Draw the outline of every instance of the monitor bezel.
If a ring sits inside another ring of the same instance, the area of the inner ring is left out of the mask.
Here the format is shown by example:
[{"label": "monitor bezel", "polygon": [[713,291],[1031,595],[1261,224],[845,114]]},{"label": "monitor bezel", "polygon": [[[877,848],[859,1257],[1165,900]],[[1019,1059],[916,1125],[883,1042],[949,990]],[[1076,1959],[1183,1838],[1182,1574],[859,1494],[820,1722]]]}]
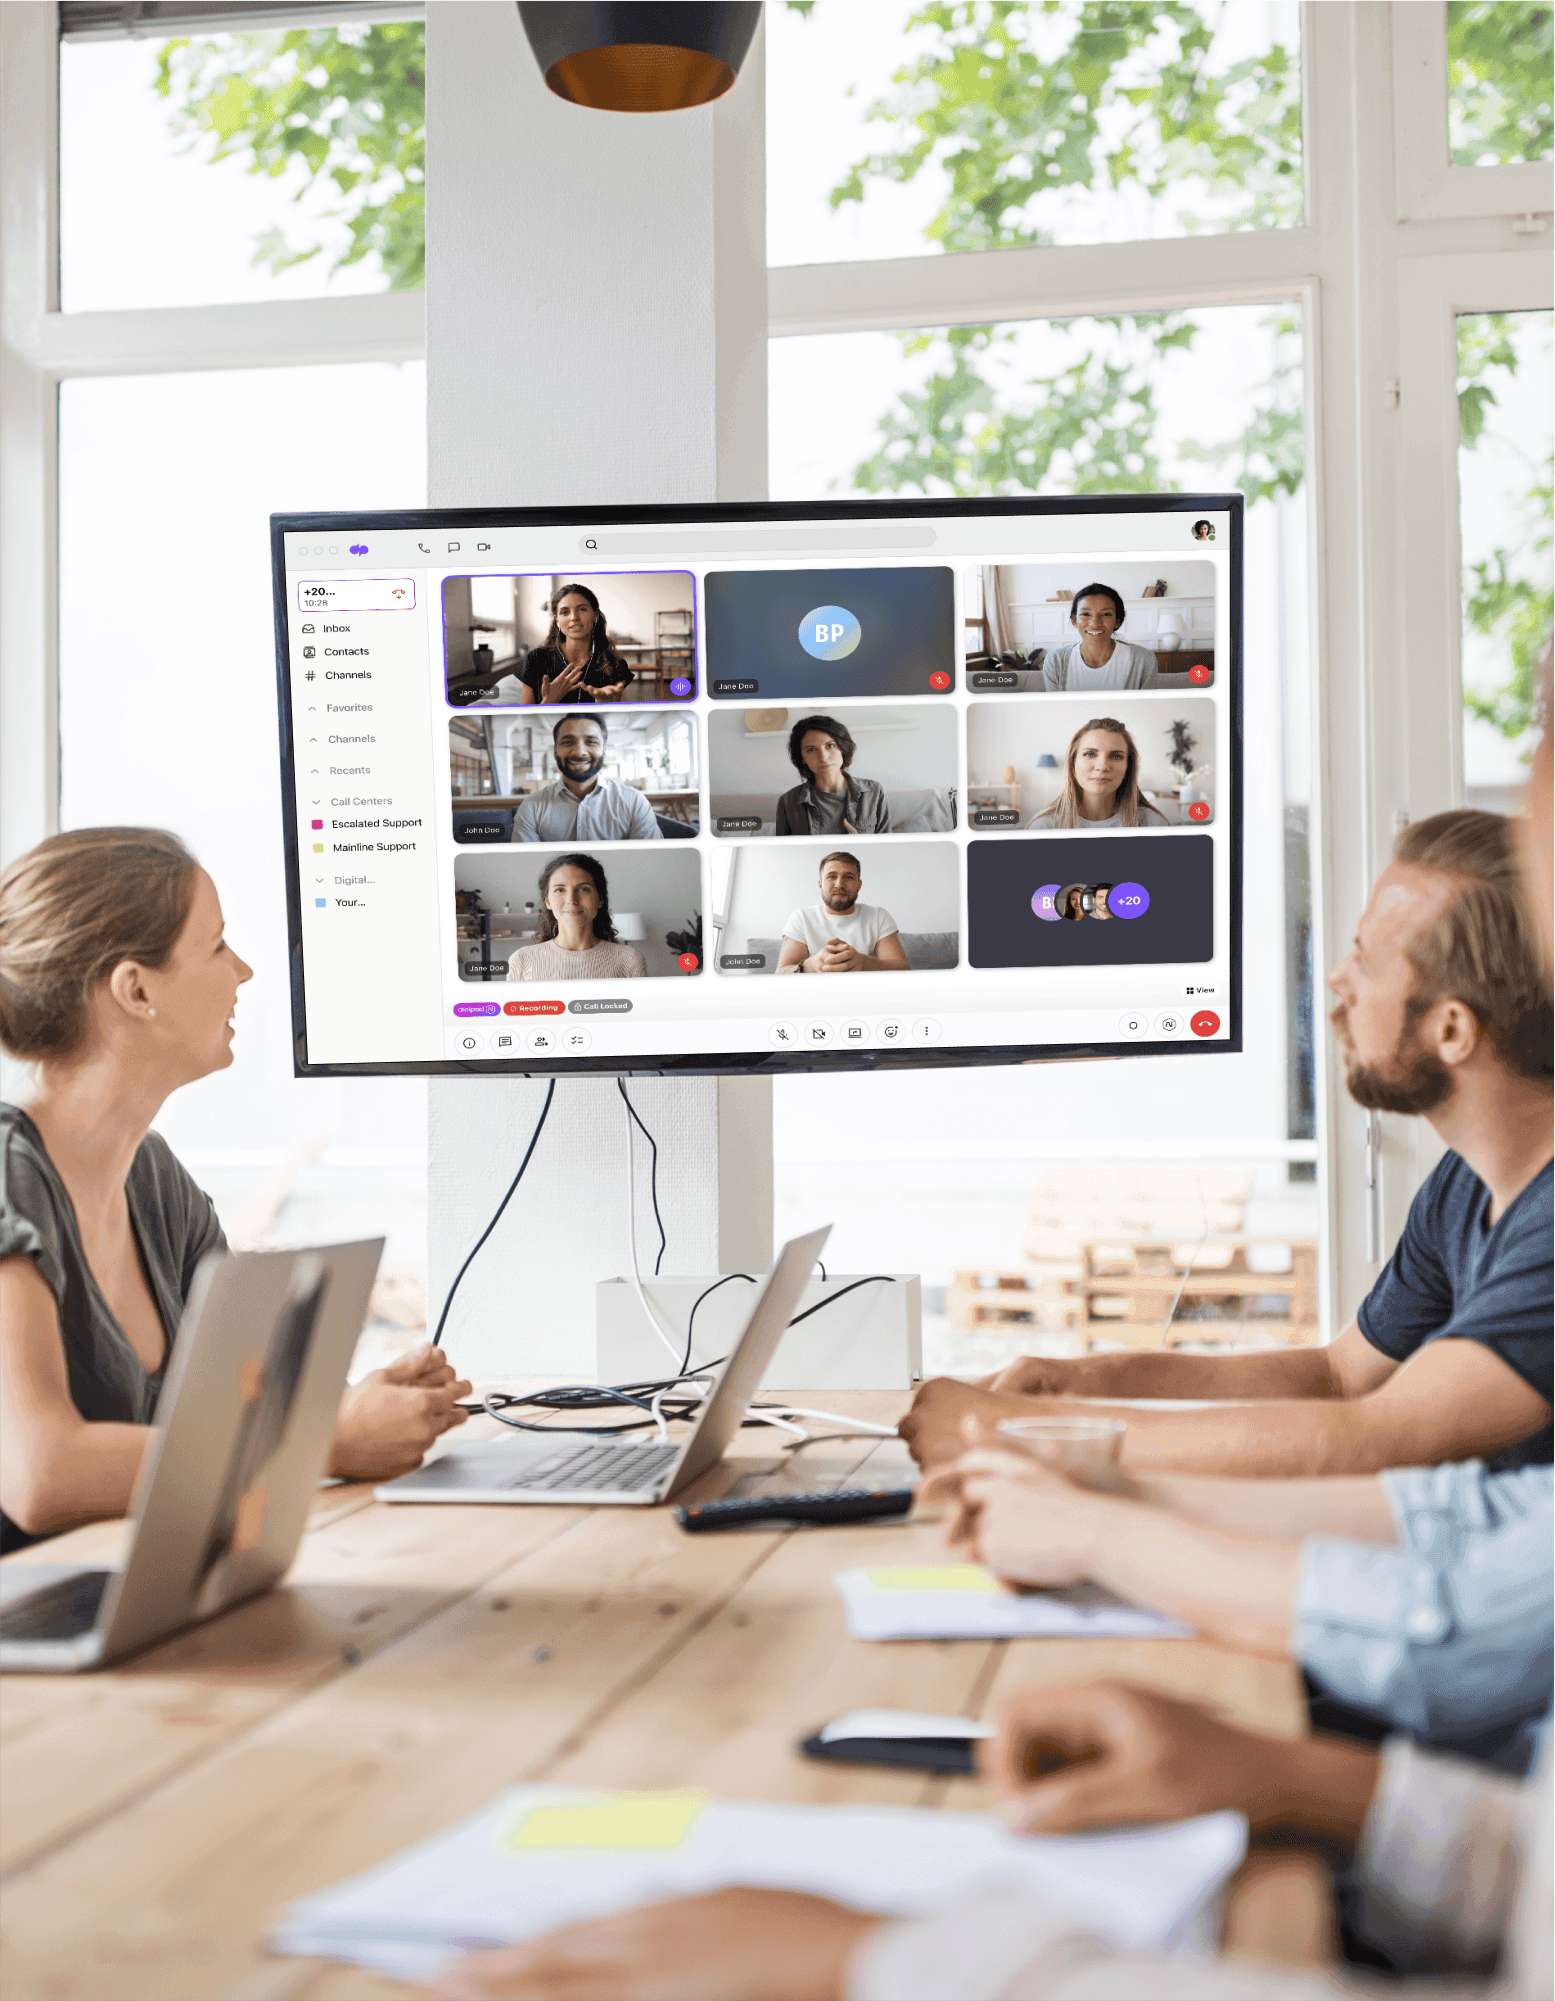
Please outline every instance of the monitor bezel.
[{"label": "monitor bezel", "polygon": [[[1192,493],[839,500],[540,508],[457,508],[276,513],[270,516],[294,1075],[298,1077],[411,1076],[736,1076],[1002,1066],[1126,1057],[1241,1054],[1243,1047],[1243,494]],[[289,534],[629,526],[686,527],[721,524],[996,516],[1138,515],[1223,513],[1229,517],[1229,686],[1230,772],[1229,966],[1226,1034],[1214,1040],[1141,1038],[1080,1043],[1004,1044],[954,1048],[698,1053],[681,1056],[606,1055],[556,1059],[494,1058],[357,1063],[317,1062],[308,1059],[301,920],[301,881],[284,537]]]}]

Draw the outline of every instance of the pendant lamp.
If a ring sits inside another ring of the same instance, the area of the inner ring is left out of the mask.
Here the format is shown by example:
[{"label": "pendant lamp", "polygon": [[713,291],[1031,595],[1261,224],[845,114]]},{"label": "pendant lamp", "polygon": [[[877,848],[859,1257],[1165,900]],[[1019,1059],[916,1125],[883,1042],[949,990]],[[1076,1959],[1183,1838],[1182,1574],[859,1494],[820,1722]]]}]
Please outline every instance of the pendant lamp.
[{"label": "pendant lamp", "polygon": [[711,0],[711,4],[653,4],[651,0],[627,0],[627,4],[571,4],[569,0],[517,0],[521,22],[549,90],[579,106],[623,112],[663,112],[711,103],[732,87],[761,17],[760,0]]}]

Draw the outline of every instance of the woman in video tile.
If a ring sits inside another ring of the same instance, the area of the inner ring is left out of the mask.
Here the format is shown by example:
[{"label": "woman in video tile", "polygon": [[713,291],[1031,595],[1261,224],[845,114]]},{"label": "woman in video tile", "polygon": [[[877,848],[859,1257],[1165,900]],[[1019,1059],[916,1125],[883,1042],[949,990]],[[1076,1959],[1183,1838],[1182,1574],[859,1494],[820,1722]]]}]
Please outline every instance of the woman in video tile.
[{"label": "woman in video tile", "polygon": [[1083,885],[1076,884],[1061,890],[1057,902],[1063,920],[1076,922],[1083,921],[1087,913],[1084,906],[1086,891]]},{"label": "woman in video tile", "polygon": [[544,644],[529,650],[522,674],[521,705],[619,701],[632,680],[632,671],[610,640],[606,619],[594,590],[580,583],[568,582],[557,591],[550,604],[551,624]]},{"label": "woman in video tile", "polygon": [[854,776],[851,769],[857,744],[845,725],[828,715],[810,715],[795,723],[789,734],[788,755],[803,781],[778,798],[774,833],[778,836],[797,835],[884,834],[890,832],[890,815],[883,786],[872,780]]},{"label": "woman in video tile", "polygon": [[576,852],[557,856],[548,863],[539,878],[540,942],[519,947],[508,959],[508,980],[542,981],[637,978],[646,976],[645,957],[634,947],[619,941],[610,912],[607,879],[599,862],[592,855]]},{"label": "woman in video tile", "polygon": [[1025,831],[1076,828],[1142,828],[1169,825],[1167,818],[1145,798],[1138,784],[1139,752],[1124,723],[1113,717],[1096,717],[1083,724],[1071,739],[1066,758],[1066,782],[1058,797],[1029,821]]},{"label": "woman in video tile", "polygon": [[1157,672],[1154,652],[1115,637],[1125,622],[1126,610],[1122,596],[1111,586],[1097,581],[1083,586],[1071,600],[1070,622],[1078,634],[1077,640],[1048,651],[1042,663],[1043,690],[1050,693],[1135,690],[1149,686]]}]

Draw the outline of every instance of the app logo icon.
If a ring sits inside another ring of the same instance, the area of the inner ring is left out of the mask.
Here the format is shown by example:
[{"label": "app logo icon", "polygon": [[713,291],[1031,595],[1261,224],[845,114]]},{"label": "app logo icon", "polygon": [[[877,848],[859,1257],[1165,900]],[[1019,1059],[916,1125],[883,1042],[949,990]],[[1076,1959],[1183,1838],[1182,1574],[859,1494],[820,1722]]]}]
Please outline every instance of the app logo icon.
[{"label": "app logo icon", "polygon": [[814,608],[800,622],[798,635],[801,646],[812,657],[827,661],[835,661],[846,657],[855,651],[861,641],[861,628],[858,619],[846,608],[828,605]]},{"label": "app logo icon", "polygon": [[353,555],[366,555],[369,551],[368,546],[364,543],[358,543],[350,546],[350,553]]}]

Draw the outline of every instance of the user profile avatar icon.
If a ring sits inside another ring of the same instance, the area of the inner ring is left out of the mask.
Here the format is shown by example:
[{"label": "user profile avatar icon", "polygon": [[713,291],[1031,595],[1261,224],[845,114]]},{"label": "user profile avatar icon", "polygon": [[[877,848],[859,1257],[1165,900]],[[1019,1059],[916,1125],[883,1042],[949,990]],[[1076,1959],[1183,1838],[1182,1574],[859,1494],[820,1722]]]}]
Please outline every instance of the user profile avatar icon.
[{"label": "user profile avatar icon", "polygon": [[845,658],[856,650],[862,638],[860,622],[853,613],[840,606],[829,605],[813,608],[801,621],[798,630],[799,643],[811,657],[830,662]]}]

